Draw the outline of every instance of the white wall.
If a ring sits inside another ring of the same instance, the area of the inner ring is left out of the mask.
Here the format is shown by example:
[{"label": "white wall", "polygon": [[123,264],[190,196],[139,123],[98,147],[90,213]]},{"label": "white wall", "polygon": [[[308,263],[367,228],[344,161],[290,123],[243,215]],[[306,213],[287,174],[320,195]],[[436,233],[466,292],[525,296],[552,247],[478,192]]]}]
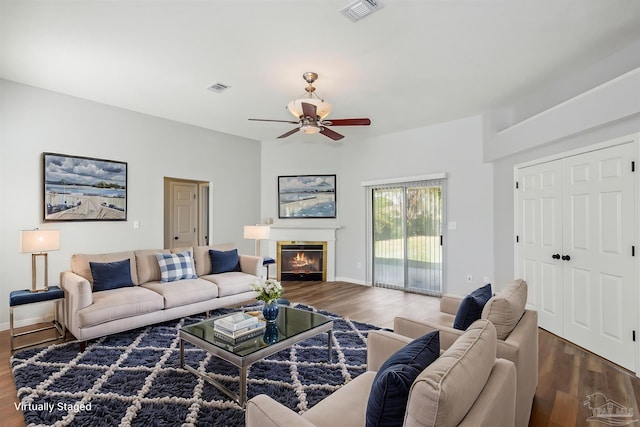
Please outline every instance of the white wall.
[{"label": "white wall", "polygon": [[[0,79],[0,278],[0,304],[7,308],[10,290],[30,288],[31,273],[30,255],[19,253],[19,231],[36,227],[61,229],[61,251],[49,253],[49,284],[57,284],[60,271],[68,268],[71,254],[78,252],[96,253],[124,250],[163,247],[163,180],[164,176],[213,182],[213,225],[211,234],[213,243],[235,242],[244,253],[253,253],[253,242],[242,239],[243,225],[258,222],[260,211],[260,143],[255,141],[145,115],[27,86]],[[96,222],[42,223],[42,173],[41,154],[46,151],[123,161],[128,163],[128,220],[124,222]],[[17,319],[30,319],[49,313],[49,303],[16,311]],[[0,330],[8,326],[8,308],[0,312]],[[140,229],[133,229],[133,220],[140,221]]]},{"label": "white wall", "polygon": [[514,165],[605,141],[640,131],[640,42],[637,42],[575,74],[554,82],[544,89],[518,103],[484,115],[484,155],[486,161],[493,161],[494,167],[493,187],[495,216],[494,223],[494,248],[495,275],[497,283],[512,280],[514,273],[514,202],[513,171]]},{"label": "white wall", "polygon": [[[457,222],[457,230],[449,232],[446,248],[447,262],[445,292],[464,294],[480,285],[483,277],[493,278],[492,240],[493,223],[492,166],[482,163],[482,118],[477,116],[436,125],[367,139],[346,138],[338,144],[324,142],[321,136],[315,136],[304,142],[288,143],[263,142],[262,185],[262,218],[272,217],[278,223],[328,224],[341,226],[337,233],[336,252],[336,275],[338,279],[361,283],[366,281],[365,236],[365,192],[361,182],[381,179],[409,177],[441,172],[448,173],[448,220]],[[277,220],[277,176],[297,173],[337,173],[337,220]],[[473,274],[474,284],[466,283],[466,274]]]}]

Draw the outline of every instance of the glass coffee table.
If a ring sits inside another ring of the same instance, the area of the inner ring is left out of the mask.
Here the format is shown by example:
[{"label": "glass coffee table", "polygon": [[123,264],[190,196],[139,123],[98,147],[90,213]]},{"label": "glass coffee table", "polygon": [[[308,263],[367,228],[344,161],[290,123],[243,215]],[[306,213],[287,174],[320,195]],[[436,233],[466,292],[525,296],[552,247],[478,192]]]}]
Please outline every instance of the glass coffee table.
[{"label": "glass coffee table", "polygon": [[[313,312],[286,306],[280,306],[278,316],[275,322],[267,324],[262,335],[232,345],[228,340],[221,339],[214,334],[214,325],[216,320],[226,316],[221,316],[183,327],[179,330],[180,346],[180,367],[205,380],[237,402],[243,408],[247,399],[247,376],[250,365],[294,344],[321,333],[327,332],[328,362],[332,357],[332,334],[333,322],[329,317]],[[230,363],[239,368],[239,394],[234,393],[207,373],[201,372],[185,364],[184,357],[184,345],[185,341],[213,355]]]}]

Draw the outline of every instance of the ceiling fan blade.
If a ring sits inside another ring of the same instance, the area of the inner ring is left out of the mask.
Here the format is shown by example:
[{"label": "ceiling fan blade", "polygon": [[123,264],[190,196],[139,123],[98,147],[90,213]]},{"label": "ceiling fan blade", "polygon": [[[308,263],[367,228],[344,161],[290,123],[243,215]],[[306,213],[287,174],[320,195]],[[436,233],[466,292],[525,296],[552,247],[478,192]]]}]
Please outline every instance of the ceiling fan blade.
[{"label": "ceiling fan blade", "polygon": [[263,119],[254,119],[250,118],[247,120],[254,121],[275,122],[289,123],[293,124],[297,124],[300,122],[296,121],[279,120]]},{"label": "ceiling fan blade", "polygon": [[277,137],[278,139],[285,138],[299,131],[299,128],[295,128]]},{"label": "ceiling fan blade", "polygon": [[303,112],[304,117],[310,117],[315,121],[317,117],[317,108],[314,104],[302,102],[301,104]]},{"label": "ceiling fan blade", "polygon": [[336,141],[341,139],[345,137],[344,136],[328,128],[324,127],[322,127],[320,131],[320,133]]},{"label": "ceiling fan blade", "polygon": [[335,119],[325,120],[321,123],[324,125],[331,126],[356,126],[354,125],[363,126],[367,126],[371,124],[371,120],[368,118],[351,118],[349,119]]}]

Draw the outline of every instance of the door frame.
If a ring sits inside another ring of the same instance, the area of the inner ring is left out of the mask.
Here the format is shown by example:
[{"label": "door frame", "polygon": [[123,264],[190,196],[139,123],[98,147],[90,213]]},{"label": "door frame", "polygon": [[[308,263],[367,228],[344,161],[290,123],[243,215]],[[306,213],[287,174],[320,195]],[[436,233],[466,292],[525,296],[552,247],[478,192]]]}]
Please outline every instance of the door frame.
[{"label": "door frame", "polygon": [[372,187],[386,185],[391,185],[395,184],[402,185],[414,182],[438,180],[442,181],[442,196],[441,207],[442,211],[441,230],[441,261],[442,265],[441,274],[441,295],[447,294],[447,256],[446,243],[448,239],[447,231],[448,227],[446,228],[448,211],[448,175],[446,172],[424,175],[366,181],[361,182],[361,186],[364,191],[366,218],[365,219],[365,245],[366,249],[365,266],[366,276],[365,285],[373,287],[374,270],[373,251],[373,209],[372,196],[373,192]]},{"label": "door frame", "polygon": [[213,240],[212,236],[213,226],[213,182],[170,177],[164,177],[164,196],[163,221],[164,248],[171,248],[173,232],[172,214],[173,194],[171,190],[173,183],[181,183],[196,184],[197,188],[197,198],[198,204],[197,208],[196,229],[196,235],[198,240],[197,245],[209,245]]},{"label": "door frame", "polygon": [[[627,135],[563,152],[528,161],[513,165],[512,184],[512,190],[515,192],[519,169],[590,152],[596,151],[612,147],[629,143],[633,143],[634,155],[636,166],[634,181],[636,192],[634,211],[633,215],[635,224],[637,224],[634,238],[638,250],[640,251],[640,217],[639,213],[640,195],[640,179],[638,176],[640,173],[640,163],[638,159],[640,140],[640,132]],[[516,241],[516,237],[518,233],[517,227],[518,199],[514,195],[513,206],[513,232],[512,239],[514,251],[513,266],[514,264],[514,274],[517,278],[520,275],[518,263],[519,255],[519,247]],[[636,360],[635,373],[637,377],[640,377],[640,316],[636,310],[635,317],[636,343]],[[640,252],[636,257],[635,264],[636,279],[640,278]],[[637,306],[640,307],[640,290],[636,287],[636,294]]]}]

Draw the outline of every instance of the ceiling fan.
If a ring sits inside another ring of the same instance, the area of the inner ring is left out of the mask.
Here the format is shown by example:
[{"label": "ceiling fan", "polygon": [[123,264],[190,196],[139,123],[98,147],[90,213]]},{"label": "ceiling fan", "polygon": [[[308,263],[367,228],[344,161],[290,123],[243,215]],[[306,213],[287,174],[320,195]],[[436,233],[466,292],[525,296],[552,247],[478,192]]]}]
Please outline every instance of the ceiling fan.
[{"label": "ceiling fan", "polygon": [[291,101],[286,107],[288,111],[299,120],[295,121],[262,119],[248,119],[254,121],[280,122],[285,123],[298,124],[299,126],[279,136],[278,139],[287,137],[299,131],[308,134],[313,134],[320,133],[334,140],[339,140],[345,137],[327,127],[330,126],[367,126],[371,124],[370,119],[366,118],[336,119],[325,119],[332,111],[331,104],[318,97],[315,93],[316,88],[312,84],[318,79],[318,74],[311,72],[303,73],[303,78],[309,84],[305,89],[308,96]]}]

